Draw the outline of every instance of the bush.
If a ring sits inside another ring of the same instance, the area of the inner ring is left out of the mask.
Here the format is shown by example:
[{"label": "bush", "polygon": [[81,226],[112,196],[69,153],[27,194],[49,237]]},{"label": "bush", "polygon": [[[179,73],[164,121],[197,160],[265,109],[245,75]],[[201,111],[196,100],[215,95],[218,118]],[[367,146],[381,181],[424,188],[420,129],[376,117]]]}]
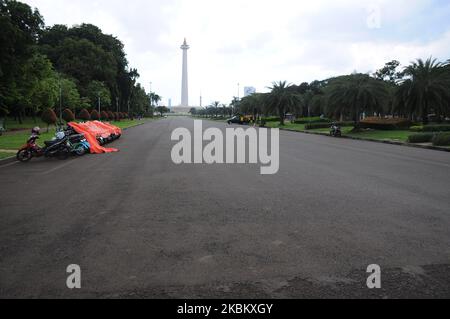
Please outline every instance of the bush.
[{"label": "bush", "polygon": [[450,125],[428,125],[423,127],[423,132],[450,132]]},{"label": "bush", "polygon": [[423,133],[421,134],[415,134],[408,137],[408,142],[411,143],[429,143],[433,141],[434,135],[433,133]]},{"label": "bush", "polygon": [[57,116],[53,109],[47,108],[49,109],[44,110],[44,111],[42,114],[42,121],[46,123],[47,125],[47,132],[48,130],[49,125],[54,124],[56,124],[57,120]]},{"label": "bush", "polygon": [[435,135],[432,141],[434,146],[450,146],[450,132],[445,132],[447,133],[443,133],[435,134]]},{"label": "bush", "polygon": [[113,121],[115,118],[115,116],[113,112],[112,111],[108,111],[108,117],[110,121]]},{"label": "bush", "polygon": [[107,112],[106,111],[102,111],[100,115],[102,121],[107,121],[109,120],[109,116]]},{"label": "bush", "polygon": [[85,121],[89,121],[91,120],[91,116],[87,109],[82,109],[79,114],[78,117],[81,120]]},{"label": "bush", "polygon": [[117,111],[116,113],[115,111],[114,116],[115,121],[120,121],[120,115]]},{"label": "bush", "polygon": [[422,126],[412,126],[410,129],[411,132],[415,132],[420,133],[418,132],[423,132],[424,127]]},{"label": "bush", "polygon": [[331,127],[331,123],[309,123],[305,125],[305,129],[307,130],[322,129],[329,128]]},{"label": "bush", "polygon": [[280,118],[278,117],[266,117],[268,118],[263,118],[263,119],[266,123],[273,122],[280,122]]},{"label": "bush", "polygon": [[62,118],[67,122],[71,122],[75,120],[75,116],[73,112],[69,109],[65,109],[62,114]]},{"label": "bush", "polygon": [[371,118],[367,118],[360,122],[360,128],[365,129],[387,130],[391,130],[408,129],[412,126],[412,122],[410,120],[402,118],[398,118],[386,119],[373,117]]},{"label": "bush", "polygon": [[96,121],[100,120],[100,115],[97,110],[93,110],[91,113],[91,120]]}]

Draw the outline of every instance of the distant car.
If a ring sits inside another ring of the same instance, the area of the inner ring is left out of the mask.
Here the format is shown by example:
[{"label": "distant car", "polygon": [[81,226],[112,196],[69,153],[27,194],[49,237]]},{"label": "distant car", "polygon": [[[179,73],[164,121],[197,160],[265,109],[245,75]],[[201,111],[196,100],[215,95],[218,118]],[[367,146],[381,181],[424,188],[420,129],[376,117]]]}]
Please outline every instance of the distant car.
[{"label": "distant car", "polygon": [[239,116],[235,116],[233,117],[227,121],[229,125],[234,124],[243,124],[242,120],[241,122],[241,117]]}]

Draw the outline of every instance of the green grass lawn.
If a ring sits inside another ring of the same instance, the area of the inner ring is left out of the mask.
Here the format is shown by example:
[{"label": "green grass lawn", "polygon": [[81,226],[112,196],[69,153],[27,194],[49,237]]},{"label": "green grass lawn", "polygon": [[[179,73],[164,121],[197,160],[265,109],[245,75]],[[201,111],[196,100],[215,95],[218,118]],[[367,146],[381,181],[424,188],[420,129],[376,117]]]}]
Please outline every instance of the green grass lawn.
[{"label": "green grass lawn", "polygon": [[[42,129],[47,128],[47,124],[43,122],[40,118],[36,118],[36,121],[31,118],[27,118],[23,119],[22,124],[10,118],[8,118],[5,123],[7,130],[15,130],[26,129],[30,129],[37,126],[41,128]],[[50,126],[53,127],[55,126]]]},{"label": "green grass lawn", "polygon": [[[385,140],[391,140],[396,141],[407,142],[409,136],[414,133],[407,130],[385,131],[377,130],[361,132],[362,133],[351,133],[354,127],[343,127],[342,129],[343,135],[348,136],[366,139]],[[279,122],[270,122],[265,125],[270,128],[279,128],[290,129],[300,131],[305,131],[305,124],[294,124],[287,122],[285,126],[280,126]],[[329,134],[330,130],[329,128],[322,129],[308,130],[308,132],[313,132],[318,133]]]},{"label": "green grass lawn", "polygon": [[[30,137],[31,133],[27,131],[28,132],[15,132],[7,134],[0,136],[0,150],[16,150],[25,144]],[[54,137],[55,133],[55,129],[51,129],[48,134],[44,128],[38,141],[38,145],[43,146],[44,141],[50,140]]]},{"label": "green grass lawn", "polygon": [[0,152],[0,160],[3,159],[11,157],[14,157],[15,155],[14,153],[10,153]]},{"label": "green grass lawn", "polygon": [[110,122],[111,124],[116,126],[122,129],[133,127],[150,121],[153,121],[160,118],[155,118],[153,119],[134,120],[123,120],[119,122],[115,121]]},{"label": "green grass lawn", "polygon": [[358,133],[351,133],[345,134],[352,137],[354,137],[371,139],[380,140],[391,140],[396,141],[407,142],[409,136],[414,133],[406,130],[385,131],[377,130],[373,130],[375,131],[370,131]]},{"label": "green grass lawn", "polygon": [[305,129],[305,124],[295,124],[288,122],[286,122],[284,126],[281,126],[279,122],[267,122],[266,125],[266,127],[271,128],[281,128],[295,130],[300,131],[304,131]]}]

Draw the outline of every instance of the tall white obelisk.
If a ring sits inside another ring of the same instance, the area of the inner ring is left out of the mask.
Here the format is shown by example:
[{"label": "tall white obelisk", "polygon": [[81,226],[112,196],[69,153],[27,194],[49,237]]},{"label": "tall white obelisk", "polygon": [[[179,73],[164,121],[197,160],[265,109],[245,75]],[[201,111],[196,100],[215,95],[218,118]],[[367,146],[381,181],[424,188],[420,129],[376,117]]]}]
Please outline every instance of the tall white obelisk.
[{"label": "tall white obelisk", "polygon": [[188,107],[189,105],[188,90],[188,67],[187,62],[188,64],[187,56],[187,52],[190,47],[189,46],[184,38],[184,42],[181,48],[183,51],[183,56],[182,77],[182,84],[181,103],[181,107]]}]

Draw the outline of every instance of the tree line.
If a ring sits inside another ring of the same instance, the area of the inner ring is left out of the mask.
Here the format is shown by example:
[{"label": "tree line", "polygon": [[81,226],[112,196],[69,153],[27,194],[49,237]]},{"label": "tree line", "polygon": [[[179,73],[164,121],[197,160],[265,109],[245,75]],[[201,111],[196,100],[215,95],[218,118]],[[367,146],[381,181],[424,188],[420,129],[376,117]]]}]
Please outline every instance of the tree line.
[{"label": "tree line", "polygon": [[277,116],[280,120],[280,124],[284,126],[286,115],[290,113],[297,118],[324,116],[341,121],[352,120],[357,128],[364,113],[367,116],[384,117],[388,116],[408,119],[413,122],[422,122],[426,125],[430,120],[441,122],[450,117],[450,61],[440,62],[432,58],[426,60],[419,59],[405,67],[401,67],[400,62],[395,60],[388,63],[382,68],[373,74],[366,74],[356,73],[298,85],[290,84],[285,81],[274,82],[267,93],[256,93],[239,100],[235,97],[229,106],[216,102],[203,110],[192,110],[194,115],[215,117],[236,114],[252,115],[256,118],[263,116]]},{"label": "tree line", "polygon": [[43,18],[37,9],[33,9],[26,4],[12,0],[0,0],[0,117],[11,115],[20,122],[26,116],[36,117],[47,109],[56,109],[58,114],[60,109],[69,109],[78,115],[84,109],[93,110],[101,106],[102,111],[122,112],[130,115],[145,114],[154,115],[150,105],[157,105],[162,98],[154,93],[148,94],[137,81],[139,74],[137,70],[129,66],[122,42],[114,36],[105,34],[93,24],[83,24],[70,27],[63,25],[45,26]]}]

